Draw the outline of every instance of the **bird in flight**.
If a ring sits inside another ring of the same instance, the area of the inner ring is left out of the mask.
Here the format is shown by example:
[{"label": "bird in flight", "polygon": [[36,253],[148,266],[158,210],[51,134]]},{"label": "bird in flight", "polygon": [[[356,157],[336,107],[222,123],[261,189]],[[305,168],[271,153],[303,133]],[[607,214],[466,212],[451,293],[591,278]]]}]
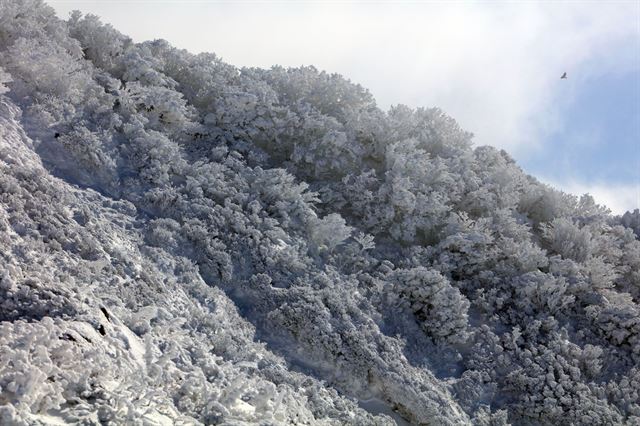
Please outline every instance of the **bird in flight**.
[{"label": "bird in flight", "polygon": [[563,79],[567,79],[567,74],[565,71],[562,76],[559,78]]}]

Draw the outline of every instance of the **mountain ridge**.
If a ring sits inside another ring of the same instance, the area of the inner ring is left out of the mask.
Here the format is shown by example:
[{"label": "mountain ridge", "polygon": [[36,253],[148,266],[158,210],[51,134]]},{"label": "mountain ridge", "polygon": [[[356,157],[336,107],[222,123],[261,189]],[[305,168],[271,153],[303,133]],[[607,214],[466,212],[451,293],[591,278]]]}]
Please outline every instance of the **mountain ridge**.
[{"label": "mountain ridge", "polygon": [[2,262],[0,272],[1,318],[0,417],[5,423],[94,422],[169,424],[394,424],[384,411],[367,413],[364,401],[379,400],[413,424],[600,424],[638,421],[640,334],[640,244],[629,219],[612,217],[588,195],[578,198],[553,189],[524,174],[507,153],[490,147],[472,147],[472,136],[437,108],[412,110],[401,105],[381,112],[369,92],[337,75],[312,68],[236,69],[211,54],[192,55],[161,40],[136,44],[94,16],[75,13],[64,22],[39,0],[0,1],[1,164]]}]

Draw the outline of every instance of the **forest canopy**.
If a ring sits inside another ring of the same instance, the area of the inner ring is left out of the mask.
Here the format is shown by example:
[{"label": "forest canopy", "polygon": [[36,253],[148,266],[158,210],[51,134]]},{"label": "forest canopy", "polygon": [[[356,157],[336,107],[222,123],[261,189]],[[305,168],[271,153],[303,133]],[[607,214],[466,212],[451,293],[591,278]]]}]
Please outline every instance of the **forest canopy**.
[{"label": "forest canopy", "polygon": [[236,68],[211,53],[194,55],[163,40],[136,43],[97,17],[76,12],[63,21],[41,0],[0,0],[0,424],[100,423],[181,424],[479,424],[640,424],[640,211],[616,217],[588,195],[577,197],[557,190],[524,173],[506,151],[473,144],[473,137],[440,109],[397,106],[383,112],[369,91],[342,76],[309,67]]}]

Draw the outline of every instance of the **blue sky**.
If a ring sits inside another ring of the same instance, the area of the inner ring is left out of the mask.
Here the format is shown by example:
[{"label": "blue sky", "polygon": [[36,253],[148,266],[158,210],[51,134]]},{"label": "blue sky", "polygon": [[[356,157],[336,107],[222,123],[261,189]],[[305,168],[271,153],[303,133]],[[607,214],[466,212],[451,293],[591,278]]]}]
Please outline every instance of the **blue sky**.
[{"label": "blue sky", "polygon": [[621,183],[628,182],[638,177],[639,164],[640,120],[640,70],[634,70],[623,74],[607,74],[584,82],[580,87],[576,98],[561,110],[564,121],[562,127],[548,136],[548,145],[555,147],[555,151],[547,150],[538,152],[533,156],[525,159],[523,165],[532,170],[543,173],[557,180],[566,176],[565,169],[570,168],[583,167],[592,179]]},{"label": "blue sky", "polygon": [[622,205],[624,209],[638,208],[638,199],[640,192],[640,69],[636,68],[623,73],[608,73],[584,81],[577,85],[575,98],[563,105],[559,112],[563,123],[545,138],[544,148],[519,159],[520,165],[535,176],[544,176],[546,180],[575,192],[589,190],[602,198],[616,196],[615,202]]},{"label": "blue sky", "polygon": [[[209,50],[235,66],[310,65],[341,74],[371,90],[381,108],[400,103],[412,106],[439,106],[458,121],[462,127],[474,133],[476,145],[490,144],[508,150],[527,172],[563,190],[580,195],[587,192],[617,213],[640,207],[640,1],[505,2],[329,1],[324,2],[168,0],[109,1],[105,0],[49,0],[61,18],[74,9],[97,15],[136,41],[161,38],[195,53]],[[566,70],[568,80],[558,78]]]}]

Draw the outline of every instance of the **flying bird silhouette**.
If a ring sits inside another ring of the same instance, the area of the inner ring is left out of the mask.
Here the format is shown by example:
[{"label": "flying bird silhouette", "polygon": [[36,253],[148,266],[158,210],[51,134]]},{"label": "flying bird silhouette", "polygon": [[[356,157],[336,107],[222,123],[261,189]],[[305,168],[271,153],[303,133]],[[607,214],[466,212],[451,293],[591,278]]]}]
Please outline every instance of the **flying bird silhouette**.
[{"label": "flying bird silhouette", "polygon": [[559,78],[563,79],[567,79],[567,74],[565,71],[562,76]]}]

